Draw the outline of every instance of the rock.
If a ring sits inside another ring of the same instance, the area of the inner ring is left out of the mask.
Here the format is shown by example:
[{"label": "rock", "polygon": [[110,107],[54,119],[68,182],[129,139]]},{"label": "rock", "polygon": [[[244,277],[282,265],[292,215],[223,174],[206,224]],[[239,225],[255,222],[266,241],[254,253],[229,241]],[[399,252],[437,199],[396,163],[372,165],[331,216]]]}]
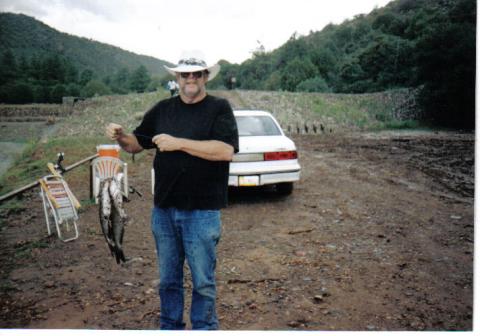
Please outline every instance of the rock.
[{"label": "rock", "polygon": [[52,288],[56,286],[55,285],[54,281],[47,281],[44,283],[44,287],[48,288]]},{"label": "rock", "polygon": [[304,251],[296,251],[295,254],[297,256],[302,257],[306,256],[306,252]]},{"label": "rock", "polygon": [[303,324],[298,321],[291,321],[287,323],[288,326],[293,328],[297,328],[305,325],[303,325]]}]

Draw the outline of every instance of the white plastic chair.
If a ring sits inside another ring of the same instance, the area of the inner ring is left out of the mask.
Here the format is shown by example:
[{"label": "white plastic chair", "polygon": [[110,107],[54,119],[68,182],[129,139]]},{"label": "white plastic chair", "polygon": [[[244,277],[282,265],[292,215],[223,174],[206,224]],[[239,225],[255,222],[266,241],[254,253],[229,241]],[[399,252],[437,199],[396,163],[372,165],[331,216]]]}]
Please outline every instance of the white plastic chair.
[{"label": "white plastic chair", "polygon": [[101,180],[112,177],[116,176],[121,184],[122,193],[127,199],[129,194],[128,183],[128,165],[124,162],[117,158],[104,156],[106,157],[101,156],[93,160],[91,164],[92,165],[93,181],[93,194],[95,199],[95,203],[98,204],[98,196],[100,184]]},{"label": "white plastic chair", "polygon": [[[80,208],[80,204],[69,188],[68,185],[60,175],[48,175],[39,180],[41,188],[40,187],[41,192],[40,193],[43,203],[46,220],[48,235],[51,235],[50,220],[54,220],[58,236],[62,241],[67,242],[78,238],[79,234],[77,224],[78,216],[77,209]],[[67,238],[63,235],[67,232],[72,231],[72,225],[74,230],[73,235]]]}]

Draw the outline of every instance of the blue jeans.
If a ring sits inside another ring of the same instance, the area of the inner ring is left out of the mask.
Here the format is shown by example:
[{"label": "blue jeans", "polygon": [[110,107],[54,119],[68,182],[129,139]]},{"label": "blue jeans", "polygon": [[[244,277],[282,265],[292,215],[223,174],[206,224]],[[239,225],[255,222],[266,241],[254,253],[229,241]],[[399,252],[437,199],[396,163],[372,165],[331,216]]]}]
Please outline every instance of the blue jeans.
[{"label": "blue jeans", "polygon": [[183,271],[186,257],[192,276],[193,287],[190,317],[192,329],[214,330],[218,328],[218,323],[215,306],[216,294],[215,269],[216,265],[216,247],[220,237],[221,229],[220,210],[180,210],[173,208],[162,208],[154,207],[152,213],[152,229],[155,240],[158,260],[160,279],[159,292],[161,304],[160,329],[179,330],[186,328],[183,319],[184,302]]}]

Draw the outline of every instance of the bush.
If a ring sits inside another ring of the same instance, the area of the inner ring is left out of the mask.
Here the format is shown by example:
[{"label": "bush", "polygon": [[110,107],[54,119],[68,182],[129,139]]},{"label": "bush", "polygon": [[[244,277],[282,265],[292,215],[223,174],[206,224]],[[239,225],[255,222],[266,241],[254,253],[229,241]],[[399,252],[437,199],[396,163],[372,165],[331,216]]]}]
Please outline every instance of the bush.
[{"label": "bush", "polygon": [[33,91],[31,87],[27,83],[19,82],[20,83],[7,84],[0,87],[0,102],[5,103],[21,104],[30,103],[33,99]]},{"label": "bush", "polygon": [[66,90],[65,86],[61,84],[56,84],[52,89],[50,94],[50,98],[52,103],[58,103],[56,104],[62,103],[62,99],[65,95],[66,97]]},{"label": "bush", "polygon": [[67,96],[71,96],[76,97],[81,95],[81,90],[80,86],[74,83],[70,84],[66,87],[66,94]]},{"label": "bush", "polygon": [[297,85],[296,90],[296,91],[311,92],[331,92],[331,90],[324,78],[320,76],[316,76],[318,77],[311,78],[303,81]]},{"label": "bush", "polygon": [[102,82],[98,80],[90,80],[85,86],[83,89],[83,94],[81,94],[85,97],[92,97],[98,95],[98,96],[111,94],[111,92],[109,88]]}]

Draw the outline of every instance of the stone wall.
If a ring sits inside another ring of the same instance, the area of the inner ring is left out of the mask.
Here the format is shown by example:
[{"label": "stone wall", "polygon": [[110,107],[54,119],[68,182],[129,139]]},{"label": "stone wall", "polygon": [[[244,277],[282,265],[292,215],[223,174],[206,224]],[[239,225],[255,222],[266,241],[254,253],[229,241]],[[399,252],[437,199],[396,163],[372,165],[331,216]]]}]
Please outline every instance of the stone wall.
[{"label": "stone wall", "polygon": [[413,89],[405,89],[397,90],[393,92],[384,92],[385,98],[391,101],[393,106],[392,115],[393,118],[399,120],[420,120],[424,119],[424,115],[418,104],[418,95],[420,91],[420,88]]},{"label": "stone wall", "polygon": [[34,121],[46,121],[46,120],[63,118],[71,114],[73,110],[72,106],[57,104],[42,104],[20,105],[10,105],[0,104],[0,120],[5,122],[12,121],[20,122],[23,121],[27,122]]}]

